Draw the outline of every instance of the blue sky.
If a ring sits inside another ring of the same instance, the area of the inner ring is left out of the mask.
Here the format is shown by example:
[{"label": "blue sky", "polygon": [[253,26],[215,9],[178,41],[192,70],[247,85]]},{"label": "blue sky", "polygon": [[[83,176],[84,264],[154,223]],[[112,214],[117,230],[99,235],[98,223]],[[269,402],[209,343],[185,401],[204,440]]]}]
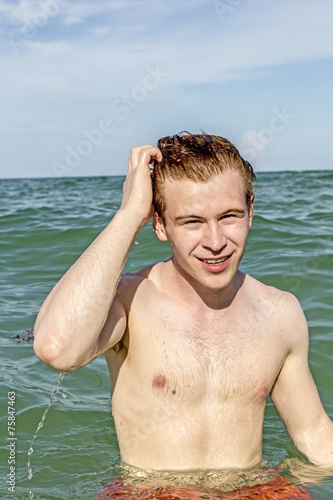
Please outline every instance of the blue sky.
[{"label": "blue sky", "polygon": [[1,71],[0,156],[0,177],[45,177],[125,174],[130,147],[157,142],[159,137],[187,130],[196,134],[202,130],[231,139],[258,171],[332,169],[333,107],[332,91],[333,23],[333,3],[329,0],[113,0],[86,1],[79,0],[0,0]]}]

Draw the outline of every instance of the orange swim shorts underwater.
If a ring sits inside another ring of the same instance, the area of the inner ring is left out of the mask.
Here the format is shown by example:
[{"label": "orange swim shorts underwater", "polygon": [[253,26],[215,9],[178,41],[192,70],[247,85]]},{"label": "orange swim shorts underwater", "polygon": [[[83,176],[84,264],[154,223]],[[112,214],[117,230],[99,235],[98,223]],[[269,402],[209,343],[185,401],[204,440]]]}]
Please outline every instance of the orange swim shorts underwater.
[{"label": "orange swim shorts underwater", "polygon": [[126,485],[121,478],[115,477],[111,484],[106,484],[104,491],[98,495],[98,500],[116,499],[123,500],[223,500],[257,500],[261,499],[266,500],[313,500],[304,487],[293,485],[286,477],[278,476],[268,483],[248,486],[229,492],[223,492],[216,489],[199,489],[180,487],[148,487],[132,485]]}]

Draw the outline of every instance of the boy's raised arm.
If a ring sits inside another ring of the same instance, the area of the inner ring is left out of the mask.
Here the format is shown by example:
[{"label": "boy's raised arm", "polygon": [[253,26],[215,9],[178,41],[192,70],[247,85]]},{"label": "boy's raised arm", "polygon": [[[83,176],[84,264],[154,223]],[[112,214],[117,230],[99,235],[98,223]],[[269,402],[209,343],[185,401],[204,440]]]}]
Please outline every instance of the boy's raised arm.
[{"label": "boy's raised arm", "polygon": [[[120,209],[109,224],[55,286],[45,301],[36,319],[34,349],[40,359],[60,371],[66,373],[86,364],[120,340],[126,328],[125,311],[121,303],[113,303],[121,274],[135,237],[143,225],[149,221],[153,213],[151,180],[149,163],[162,160],[162,155],[159,149],[151,145],[132,148],[129,160],[128,172],[124,186],[123,200]],[[113,326],[109,330],[109,339],[99,342],[99,337],[110,311],[112,304],[115,318],[107,322]]]}]

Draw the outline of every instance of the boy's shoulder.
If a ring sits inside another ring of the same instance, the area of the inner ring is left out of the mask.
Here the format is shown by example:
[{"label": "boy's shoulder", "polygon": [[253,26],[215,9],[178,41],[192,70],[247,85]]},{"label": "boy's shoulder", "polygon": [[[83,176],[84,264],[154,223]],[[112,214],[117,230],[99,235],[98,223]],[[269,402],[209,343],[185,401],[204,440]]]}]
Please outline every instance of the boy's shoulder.
[{"label": "boy's shoulder", "polygon": [[246,274],[245,286],[246,284],[246,292],[254,302],[258,304],[264,311],[267,310],[270,314],[273,312],[284,316],[304,314],[303,313],[301,306],[296,296],[288,291],[280,289],[274,286],[266,284]]}]

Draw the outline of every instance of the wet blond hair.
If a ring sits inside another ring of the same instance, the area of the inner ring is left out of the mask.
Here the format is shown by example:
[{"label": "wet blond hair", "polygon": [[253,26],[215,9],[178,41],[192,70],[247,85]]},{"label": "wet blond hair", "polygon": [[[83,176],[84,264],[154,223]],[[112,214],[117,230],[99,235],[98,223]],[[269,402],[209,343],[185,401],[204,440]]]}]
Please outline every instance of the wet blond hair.
[{"label": "wet blond hair", "polygon": [[163,186],[166,179],[172,179],[176,180],[189,179],[196,182],[207,182],[214,176],[229,170],[238,171],[241,175],[244,181],[244,194],[246,203],[249,208],[253,189],[252,183],[255,179],[255,175],[252,167],[249,162],[243,159],[237,149],[231,142],[224,138],[219,136],[211,135],[205,133],[194,135],[187,132],[183,132],[179,134],[162,138],[158,141],[157,146],[162,153],[163,159],[159,162],[155,162],[152,175],[153,193],[153,202],[156,213],[164,220],[164,216],[166,205],[163,193]]}]

